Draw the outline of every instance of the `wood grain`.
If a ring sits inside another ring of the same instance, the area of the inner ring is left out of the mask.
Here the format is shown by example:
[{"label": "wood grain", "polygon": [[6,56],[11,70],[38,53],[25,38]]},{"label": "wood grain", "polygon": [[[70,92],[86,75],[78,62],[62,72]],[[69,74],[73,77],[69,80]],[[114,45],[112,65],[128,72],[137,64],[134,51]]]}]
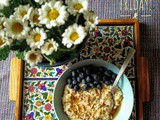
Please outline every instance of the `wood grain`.
[{"label": "wood grain", "polygon": [[22,109],[21,111],[22,101],[22,92],[23,94],[22,90],[23,84],[22,85],[23,73],[23,61],[18,59],[19,58],[12,58],[11,63],[10,72],[11,70],[10,75],[10,80],[9,95],[9,99],[16,102],[15,107],[15,120],[21,120],[21,113]]}]

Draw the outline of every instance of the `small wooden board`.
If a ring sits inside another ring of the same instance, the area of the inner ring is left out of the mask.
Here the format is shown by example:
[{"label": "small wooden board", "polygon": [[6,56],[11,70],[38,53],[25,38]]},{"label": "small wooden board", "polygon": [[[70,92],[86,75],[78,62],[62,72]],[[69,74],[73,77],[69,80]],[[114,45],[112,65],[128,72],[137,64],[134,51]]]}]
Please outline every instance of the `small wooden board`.
[{"label": "small wooden board", "polygon": [[21,103],[22,99],[21,101],[22,97],[22,91],[23,83],[22,85],[23,75],[23,60],[19,60],[18,58],[12,58],[11,63],[10,72],[11,70],[10,74],[10,78],[9,93],[9,98],[11,101],[15,101],[16,102],[15,107],[15,120],[21,120],[21,107],[22,101]]},{"label": "small wooden board", "polygon": [[[143,102],[148,102],[150,99],[150,90],[149,79],[148,62],[147,58],[143,57],[140,56],[140,37],[139,32],[140,34],[139,27],[139,21],[136,19],[130,19],[128,20],[101,20],[99,25],[133,25],[134,27],[134,36],[136,51],[136,75],[138,80],[137,81],[137,103],[137,108],[138,120],[143,120]],[[10,87],[10,92],[9,90],[10,100],[16,101],[15,118],[15,120],[20,120],[22,111],[21,110],[22,92],[22,87],[23,87],[22,83],[23,75],[23,61],[16,58],[13,58],[11,62],[11,68]]]}]

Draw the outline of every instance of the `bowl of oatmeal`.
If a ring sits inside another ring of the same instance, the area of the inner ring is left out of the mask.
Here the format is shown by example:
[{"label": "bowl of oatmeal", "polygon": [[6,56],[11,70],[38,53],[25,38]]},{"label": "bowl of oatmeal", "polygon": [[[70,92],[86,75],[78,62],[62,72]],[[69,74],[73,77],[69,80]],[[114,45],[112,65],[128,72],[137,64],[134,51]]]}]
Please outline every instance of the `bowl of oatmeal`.
[{"label": "bowl of oatmeal", "polygon": [[114,93],[111,92],[111,88],[115,78],[119,71],[119,69],[112,64],[101,60],[93,59],[87,59],[89,60],[84,60],[77,63],[73,65],[68,69],[64,72],[57,82],[54,93],[54,105],[55,111],[59,120],[113,120],[111,119],[118,120],[128,120],[131,114],[133,107],[134,98],[133,95],[133,91],[130,83],[128,79],[125,75],[123,75]]}]

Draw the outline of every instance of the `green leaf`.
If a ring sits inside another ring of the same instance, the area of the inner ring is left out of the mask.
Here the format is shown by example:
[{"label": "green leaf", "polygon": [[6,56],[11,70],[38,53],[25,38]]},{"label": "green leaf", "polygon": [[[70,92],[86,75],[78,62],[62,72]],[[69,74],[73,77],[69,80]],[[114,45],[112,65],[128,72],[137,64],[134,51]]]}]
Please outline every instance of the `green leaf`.
[{"label": "green leaf", "polygon": [[40,77],[41,73],[42,72],[39,72],[35,75],[39,77]]},{"label": "green leaf", "polygon": [[18,50],[15,52],[17,57],[19,58],[17,59],[23,59],[24,57],[24,52],[20,52],[20,50]]},{"label": "green leaf", "polygon": [[51,72],[49,75],[52,76]]},{"label": "green leaf", "polygon": [[31,82],[33,83],[30,85],[34,86],[35,82]]},{"label": "green leaf", "polygon": [[35,100],[39,100],[38,96]]},{"label": "green leaf", "polygon": [[45,115],[48,115],[50,113],[44,112]]},{"label": "green leaf", "polygon": [[42,93],[44,99],[47,99],[48,93]]},{"label": "green leaf", "polygon": [[46,84],[48,82],[46,81],[43,83]]},{"label": "green leaf", "polygon": [[32,111],[34,106],[32,105],[31,105],[31,109]]},{"label": "green leaf", "polygon": [[55,69],[51,67],[49,67],[45,70],[50,70],[50,71]]},{"label": "green leaf", "polygon": [[39,112],[36,112],[36,117],[41,115],[40,114]]},{"label": "green leaf", "polygon": [[18,40],[20,41],[17,40],[13,40],[13,43],[11,45],[11,50],[15,51],[19,50],[19,52],[22,52],[31,50],[31,49],[27,43],[26,40]]},{"label": "green leaf", "polygon": [[44,72],[44,75],[48,76],[48,74]]},{"label": "green leaf", "polygon": [[6,59],[8,56],[10,51],[10,47],[8,46],[6,46],[2,49],[0,49],[0,60],[6,60]]},{"label": "green leaf", "polygon": [[47,89],[52,92],[55,90],[53,89]]}]

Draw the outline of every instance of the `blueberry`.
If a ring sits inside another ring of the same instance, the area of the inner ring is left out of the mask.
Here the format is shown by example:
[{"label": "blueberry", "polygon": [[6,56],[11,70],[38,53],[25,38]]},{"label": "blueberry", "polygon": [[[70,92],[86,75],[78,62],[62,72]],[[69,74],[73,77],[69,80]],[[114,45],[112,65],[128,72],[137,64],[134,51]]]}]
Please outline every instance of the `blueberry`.
[{"label": "blueberry", "polygon": [[96,85],[99,83],[96,81],[92,82]]},{"label": "blueberry", "polygon": [[98,84],[97,87],[98,89],[102,89],[102,85],[100,84]]},{"label": "blueberry", "polygon": [[88,75],[90,75],[91,71],[90,69],[86,69],[85,73]]},{"label": "blueberry", "polygon": [[83,90],[87,90],[91,87],[87,84],[86,84],[82,87]]},{"label": "blueberry", "polygon": [[74,85],[73,84],[69,84],[69,88],[72,88],[70,89],[74,88]]},{"label": "blueberry", "polygon": [[111,70],[108,70],[108,72],[111,76],[113,73]]},{"label": "blueberry", "polygon": [[84,73],[86,71],[86,67],[84,67],[82,69]]},{"label": "blueberry", "polygon": [[76,70],[78,74],[79,73],[83,71],[79,68]]},{"label": "blueberry", "polygon": [[110,83],[113,84],[115,80],[113,79],[111,79]]},{"label": "blueberry", "polygon": [[87,82],[91,82],[91,77],[89,76],[87,76],[86,79]]},{"label": "blueberry", "polygon": [[106,81],[108,77],[104,75],[102,79],[104,80],[102,81]]},{"label": "blueberry", "polygon": [[92,89],[93,88],[95,87],[93,83],[89,83],[89,85]]},{"label": "blueberry", "polygon": [[85,79],[82,79],[82,83],[85,84],[87,83]]},{"label": "blueberry", "polygon": [[81,82],[81,81],[80,77],[77,77],[77,81],[80,82]]},{"label": "blueberry", "polygon": [[72,77],[76,78],[77,76],[77,75],[76,71],[72,71],[71,75],[72,73]]},{"label": "blueberry", "polygon": [[112,78],[105,75],[104,77],[103,75],[103,81],[110,81],[111,79]]},{"label": "blueberry", "polygon": [[77,79],[76,78],[72,78],[72,81],[76,81]]},{"label": "blueberry", "polygon": [[94,80],[97,80],[98,79],[98,75],[96,74],[94,74],[92,75]]},{"label": "blueberry", "polygon": [[67,80],[67,84],[71,84],[72,82],[72,81],[69,77]]},{"label": "blueberry", "polygon": [[99,66],[99,71],[102,72],[106,69],[102,66],[100,68]]},{"label": "blueberry", "polygon": [[85,74],[81,72],[79,75],[79,76],[82,80],[85,76]]},{"label": "blueberry", "polygon": [[73,85],[75,85],[79,83],[75,80],[73,81],[72,82]]},{"label": "blueberry", "polygon": [[108,70],[104,72],[104,76],[105,75],[109,77],[112,75],[108,72]]},{"label": "blueberry", "polygon": [[109,81],[105,81],[105,84],[108,85],[111,83]]},{"label": "blueberry", "polygon": [[103,81],[99,81],[101,84],[105,82]]},{"label": "blueberry", "polygon": [[75,85],[74,88],[75,91],[78,91],[80,87],[77,85]]},{"label": "blueberry", "polygon": [[113,77],[111,78],[115,80],[117,76],[117,75],[113,73],[111,77]]}]

